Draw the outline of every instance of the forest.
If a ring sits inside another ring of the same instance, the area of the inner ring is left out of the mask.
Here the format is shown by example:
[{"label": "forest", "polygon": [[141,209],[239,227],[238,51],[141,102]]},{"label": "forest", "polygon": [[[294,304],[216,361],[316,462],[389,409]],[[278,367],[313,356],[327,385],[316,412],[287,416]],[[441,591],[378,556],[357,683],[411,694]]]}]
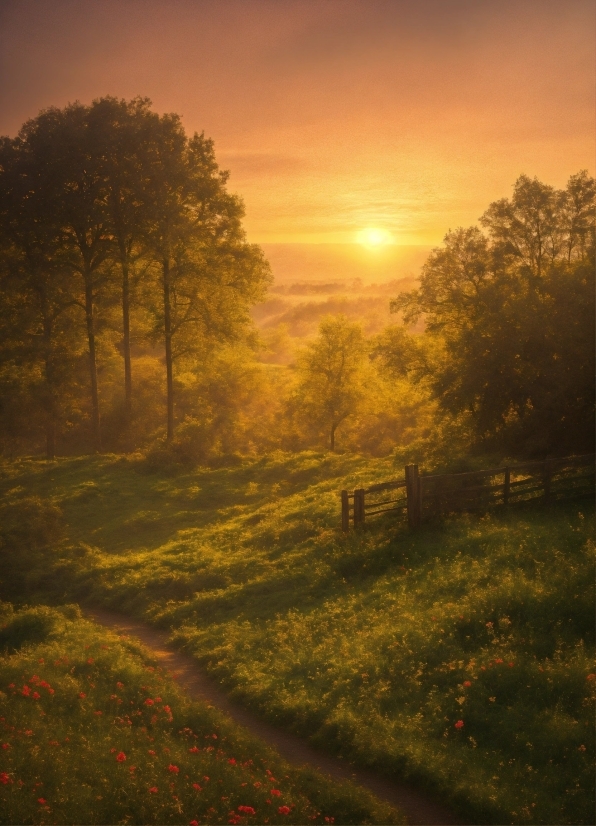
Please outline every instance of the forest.
[{"label": "forest", "polygon": [[277,450],[320,448],[383,456],[397,451],[415,459],[430,449],[539,457],[594,450],[594,249],[595,182],[584,170],[572,175],[563,191],[522,174],[514,184],[512,196],[490,204],[475,227],[450,230],[425,261],[419,282],[398,276],[384,283],[366,286],[354,279],[276,284],[263,251],[245,238],[242,200],[227,189],[228,173],[218,168],[213,142],[201,134],[187,136],[178,115],[156,115],[149,100],[105,98],[45,110],[0,144],[0,444],[3,455],[77,455],[103,451],[139,453],[152,465],[220,464]]}]

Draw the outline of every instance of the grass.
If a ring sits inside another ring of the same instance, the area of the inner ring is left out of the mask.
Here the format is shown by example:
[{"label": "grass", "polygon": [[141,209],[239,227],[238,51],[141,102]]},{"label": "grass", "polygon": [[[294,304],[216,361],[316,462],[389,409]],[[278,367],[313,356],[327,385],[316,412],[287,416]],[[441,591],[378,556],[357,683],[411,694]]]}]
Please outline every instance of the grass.
[{"label": "grass", "polygon": [[[273,456],[237,467],[170,476],[144,474],[142,464],[115,457],[8,464],[2,482],[7,511],[18,525],[34,507],[61,509],[66,528],[51,552],[29,540],[31,563],[19,586],[27,592],[112,605],[174,630],[175,637],[237,696],[271,720],[307,736],[324,747],[383,773],[405,775],[447,801],[475,823],[593,823],[594,728],[590,705],[593,700],[593,506],[590,502],[518,507],[480,517],[458,517],[413,533],[385,518],[347,537],[338,532],[339,491],[402,475],[389,461],[307,453]],[[27,545],[15,529],[5,542]],[[5,588],[16,587],[11,575]]]},{"label": "grass", "polygon": [[125,639],[104,631],[81,618],[77,606],[54,609],[38,607],[13,611],[12,606],[1,604],[0,679],[0,823],[75,823],[79,824],[134,823],[214,824],[221,823],[403,823],[397,812],[349,784],[334,783],[314,772],[294,769],[205,704],[187,701],[171,676],[153,663],[147,651]]}]

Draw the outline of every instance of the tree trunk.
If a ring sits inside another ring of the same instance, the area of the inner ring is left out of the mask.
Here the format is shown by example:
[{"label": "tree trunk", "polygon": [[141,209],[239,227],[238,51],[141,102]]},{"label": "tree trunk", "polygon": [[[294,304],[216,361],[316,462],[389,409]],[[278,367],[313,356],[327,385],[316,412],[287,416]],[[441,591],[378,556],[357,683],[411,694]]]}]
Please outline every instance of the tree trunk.
[{"label": "tree trunk", "polygon": [[92,275],[90,272],[86,272],[84,277],[85,279],[85,310],[88,340],[92,411],[92,433],[94,448],[96,452],[101,452],[101,439],[97,373],[94,321],[93,308],[93,298]]},{"label": "tree trunk", "polygon": [[45,425],[46,439],[46,455],[48,459],[55,459],[56,429],[56,403],[54,385],[54,374],[52,344],[53,325],[44,290],[42,292],[41,301],[42,307],[44,354],[44,374],[46,389],[45,405],[46,415]]},{"label": "tree trunk", "polygon": [[125,394],[125,415],[126,439],[128,443],[132,414],[132,387],[131,366],[130,343],[130,306],[129,283],[129,267],[127,258],[125,253],[121,256],[122,276],[122,304],[123,326],[123,348],[124,370]]},{"label": "tree trunk", "polygon": [[168,257],[163,259],[163,279],[164,313],[165,351],[166,363],[167,391],[167,442],[170,442],[173,436],[174,426],[173,371],[172,359],[171,326],[170,285],[170,262]]}]

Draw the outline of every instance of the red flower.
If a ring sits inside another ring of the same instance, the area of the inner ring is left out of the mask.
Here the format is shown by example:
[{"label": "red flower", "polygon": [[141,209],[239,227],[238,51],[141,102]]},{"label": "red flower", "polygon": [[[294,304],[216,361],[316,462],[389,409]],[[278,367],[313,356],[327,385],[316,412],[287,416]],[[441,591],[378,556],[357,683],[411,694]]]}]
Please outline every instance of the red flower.
[{"label": "red flower", "polygon": [[117,682],[117,688],[122,689],[124,686],[125,685],[121,682]]},{"label": "red flower", "polygon": [[239,807],[238,805],[238,810],[246,814],[253,815],[257,813],[253,807],[240,805]]},{"label": "red flower", "polygon": [[46,799],[42,798],[39,798],[37,801],[39,804],[44,805],[47,803]]},{"label": "red flower", "polygon": [[144,704],[150,706],[154,705],[154,701],[152,699],[148,698],[144,701]]},{"label": "red flower", "polygon": [[193,783],[193,788],[197,790],[198,791],[202,791],[202,787],[197,783]]},{"label": "red flower", "polygon": [[3,743],[1,748],[5,750],[10,748],[11,747],[9,743]]},{"label": "red flower", "polygon": [[156,754],[157,753],[153,750],[149,750],[148,753],[151,755],[155,756]]},{"label": "red flower", "polygon": [[163,708],[166,713],[170,713],[171,711],[170,707],[168,705],[164,705]]},{"label": "red flower", "polygon": [[458,720],[454,725],[454,726],[456,729],[460,729],[464,727],[464,723],[462,720]]},{"label": "red flower", "polygon": [[156,697],[155,699],[155,703],[160,703],[162,702],[162,698],[160,697]]},{"label": "red flower", "polygon": [[128,768],[131,773],[135,773],[133,772],[135,771],[137,767],[136,766],[132,766]]},{"label": "red flower", "polygon": [[33,691],[32,697],[35,701],[36,700],[40,698],[40,694],[36,691],[34,693]]},{"label": "red flower", "polygon": [[503,663],[503,659],[501,658],[496,658],[495,660],[495,664],[501,664]]},{"label": "red flower", "polygon": [[198,747],[197,746],[193,746],[195,747],[189,748],[189,752],[192,753],[197,753],[200,751]]},{"label": "red flower", "polygon": [[270,792],[273,795],[277,796],[281,796],[281,791],[277,789],[271,789]]},{"label": "red flower", "polygon": [[80,692],[78,696],[82,699],[86,698],[86,693],[82,692]]},{"label": "red flower", "polygon": [[468,681],[464,681],[463,686],[466,687],[470,687],[472,683],[471,682],[471,681],[466,680]]},{"label": "red flower", "polygon": [[194,820],[190,821],[189,826],[199,826],[198,822],[199,821]]},{"label": "red flower", "polygon": [[156,786],[149,788],[149,793],[153,794],[158,792],[158,787],[154,787]]},{"label": "red flower", "polygon": [[5,784],[3,785],[9,784],[14,782],[12,780],[7,773],[3,772],[1,773],[0,774],[0,783]]},{"label": "red flower", "polygon": [[119,752],[116,757],[116,760],[119,762],[123,762],[127,760],[125,753],[121,752]]},{"label": "red flower", "polygon": [[290,811],[291,811],[289,807],[284,805],[278,808],[278,813],[286,815],[290,813]]},{"label": "red flower", "polygon": [[228,763],[231,765],[236,765],[236,761],[235,758],[230,758],[229,760],[228,758]]},{"label": "red flower", "polygon": [[206,782],[209,782],[210,778],[207,776],[203,776],[203,780]]},{"label": "red flower", "polygon": [[596,679],[596,674],[592,673],[590,674],[588,674],[586,679],[588,680],[592,680]]},{"label": "red flower", "polygon": [[23,696],[29,696],[30,692],[30,689],[28,685],[24,685],[21,692]]},{"label": "red flower", "polygon": [[175,773],[179,773],[179,767],[175,765],[171,764],[169,764],[168,769],[170,772]]},{"label": "red flower", "polygon": [[100,710],[98,710],[94,712],[94,715],[99,716],[100,716],[104,713]]},{"label": "red flower", "polygon": [[513,662],[509,662],[508,665],[509,667],[513,667],[514,665],[514,663]]},{"label": "red flower", "polygon": [[89,657],[87,661],[88,664],[92,664],[94,663],[94,659],[91,657]]}]

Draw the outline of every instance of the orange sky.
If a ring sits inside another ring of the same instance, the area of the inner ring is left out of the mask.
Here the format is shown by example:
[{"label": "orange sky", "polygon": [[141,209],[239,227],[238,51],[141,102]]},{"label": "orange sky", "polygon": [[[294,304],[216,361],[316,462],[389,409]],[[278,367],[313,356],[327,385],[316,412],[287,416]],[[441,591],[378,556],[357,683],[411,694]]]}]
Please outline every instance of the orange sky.
[{"label": "orange sky", "polygon": [[151,97],[156,110],[180,112],[188,131],[201,130],[214,139],[219,165],[231,170],[230,188],[246,200],[248,239],[261,243],[342,243],[354,241],[358,231],[367,226],[385,228],[399,244],[437,244],[449,228],[474,223],[492,200],[510,194],[513,182],[523,172],[560,187],[582,167],[594,172],[594,0],[289,0],[3,0],[0,7],[0,134],[15,135],[22,122],[44,107],[106,95]]}]

